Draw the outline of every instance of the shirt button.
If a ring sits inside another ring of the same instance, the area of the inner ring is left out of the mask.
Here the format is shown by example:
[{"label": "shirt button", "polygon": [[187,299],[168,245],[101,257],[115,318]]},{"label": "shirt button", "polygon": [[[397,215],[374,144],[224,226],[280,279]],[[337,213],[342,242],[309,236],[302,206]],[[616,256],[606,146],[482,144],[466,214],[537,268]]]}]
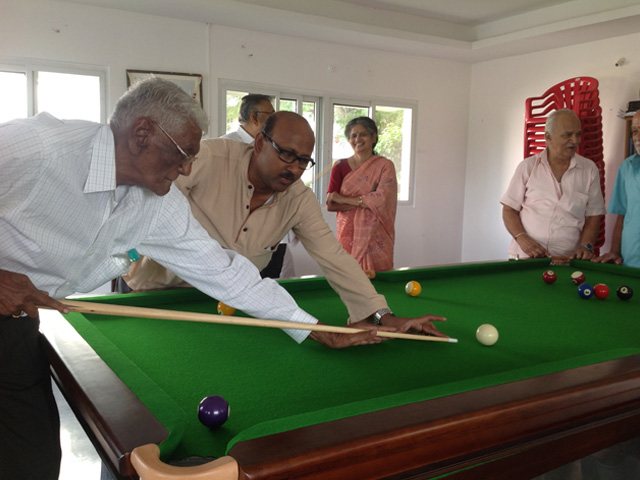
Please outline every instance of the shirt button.
[{"label": "shirt button", "polygon": [[249,209],[251,207],[248,205],[246,205],[246,209]]},{"label": "shirt button", "polygon": [[244,229],[243,227],[243,232],[245,232],[249,229],[246,227]]},{"label": "shirt button", "polygon": [[251,185],[249,185],[248,188],[248,189],[252,190],[250,189],[253,189],[253,186]]}]

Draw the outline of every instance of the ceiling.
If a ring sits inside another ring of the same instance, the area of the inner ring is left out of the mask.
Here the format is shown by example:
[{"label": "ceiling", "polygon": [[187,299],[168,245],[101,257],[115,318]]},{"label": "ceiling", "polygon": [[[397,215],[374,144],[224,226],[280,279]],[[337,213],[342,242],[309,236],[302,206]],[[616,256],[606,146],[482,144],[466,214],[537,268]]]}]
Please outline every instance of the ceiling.
[{"label": "ceiling", "polygon": [[214,24],[390,51],[445,58],[468,62],[476,62],[640,32],[640,0],[135,0],[57,0]]}]

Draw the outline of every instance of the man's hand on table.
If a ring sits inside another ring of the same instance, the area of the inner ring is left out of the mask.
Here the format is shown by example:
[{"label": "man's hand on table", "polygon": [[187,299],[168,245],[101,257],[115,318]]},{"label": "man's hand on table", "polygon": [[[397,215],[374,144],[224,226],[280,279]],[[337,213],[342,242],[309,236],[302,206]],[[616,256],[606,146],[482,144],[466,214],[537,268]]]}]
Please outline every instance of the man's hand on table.
[{"label": "man's hand on table", "polygon": [[573,253],[573,255],[569,258],[573,259],[586,260],[591,260],[594,256],[593,251],[589,250],[589,249],[582,245]]},{"label": "man's hand on table", "polygon": [[537,258],[552,257],[540,244],[526,234],[526,233],[518,236],[516,240],[520,248],[524,251],[526,255],[532,258]]},{"label": "man's hand on table", "polygon": [[624,259],[619,255],[621,254],[611,251],[607,253],[597,257],[592,258],[591,261],[597,263],[613,263],[617,265],[622,265]]},{"label": "man's hand on table", "polygon": [[326,332],[312,331],[308,337],[314,340],[329,348],[338,349],[362,345],[377,344],[390,339],[376,336],[375,332],[379,330],[384,331],[393,332],[397,329],[384,326],[376,326],[363,321],[354,323],[348,325],[348,327],[358,329],[368,330],[370,331],[351,334],[345,334]]},{"label": "man's hand on table", "polygon": [[448,336],[440,332],[432,322],[445,322],[446,318],[430,314],[415,318],[397,317],[392,314],[387,314],[381,317],[382,325],[392,327],[400,333],[413,333],[429,335],[444,338],[449,338]]},{"label": "man's hand on table", "polygon": [[39,314],[36,305],[48,306],[63,313],[68,313],[68,309],[63,304],[49,296],[46,292],[38,290],[26,275],[21,274],[0,269],[0,315],[19,317],[25,314],[31,317],[35,317]]}]

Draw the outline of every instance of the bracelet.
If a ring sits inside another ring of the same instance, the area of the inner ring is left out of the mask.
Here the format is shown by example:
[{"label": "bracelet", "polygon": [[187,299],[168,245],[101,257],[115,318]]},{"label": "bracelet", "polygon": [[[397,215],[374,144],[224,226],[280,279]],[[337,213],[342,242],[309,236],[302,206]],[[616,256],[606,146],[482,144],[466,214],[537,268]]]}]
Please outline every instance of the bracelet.
[{"label": "bracelet", "polygon": [[515,236],[514,235],[514,240],[517,240],[518,237],[523,235],[527,233],[526,232],[522,232],[520,233]]}]

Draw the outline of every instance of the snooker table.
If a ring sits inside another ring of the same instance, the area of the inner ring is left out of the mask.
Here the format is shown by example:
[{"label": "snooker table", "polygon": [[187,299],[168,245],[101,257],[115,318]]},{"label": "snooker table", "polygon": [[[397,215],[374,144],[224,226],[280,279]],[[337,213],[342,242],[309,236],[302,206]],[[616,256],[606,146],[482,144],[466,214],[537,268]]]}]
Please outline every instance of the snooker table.
[{"label": "snooker table", "polygon": [[[549,258],[401,270],[379,273],[372,282],[398,316],[432,313],[448,317],[439,330],[459,340],[459,344],[394,340],[375,345],[333,351],[309,340],[299,345],[278,329],[114,317],[41,310],[41,326],[54,378],[98,450],[106,467],[118,478],[137,478],[129,453],[139,445],[159,444],[163,461],[171,462],[192,456],[212,458],[228,455],[238,461],[238,479],[326,479],[529,478],[638,435],[640,416],[640,269],[575,261],[569,266],[549,266]],[[348,312],[322,277],[280,281],[302,307],[326,324],[344,325]],[[217,303],[194,289],[103,296],[86,300],[127,305],[215,313]],[[231,404],[230,420],[215,431],[199,424],[196,413],[200,399],[211,394],[223,395]],[[588,284],[605,283],[612,289],[608,299],[580,299],[569,275],[579,269],[585,273]],[[491,348],[477,343],[474,330],[485,322],[497,326],[501,339]],[[625,303],[614,292],[620,284],[630,285],[638,295]],[[423,293],[411,298],[403,291],[406,281],[419,280]],[[552,286],[543,282],[542,273],[551,267],[559,277]]]}]

